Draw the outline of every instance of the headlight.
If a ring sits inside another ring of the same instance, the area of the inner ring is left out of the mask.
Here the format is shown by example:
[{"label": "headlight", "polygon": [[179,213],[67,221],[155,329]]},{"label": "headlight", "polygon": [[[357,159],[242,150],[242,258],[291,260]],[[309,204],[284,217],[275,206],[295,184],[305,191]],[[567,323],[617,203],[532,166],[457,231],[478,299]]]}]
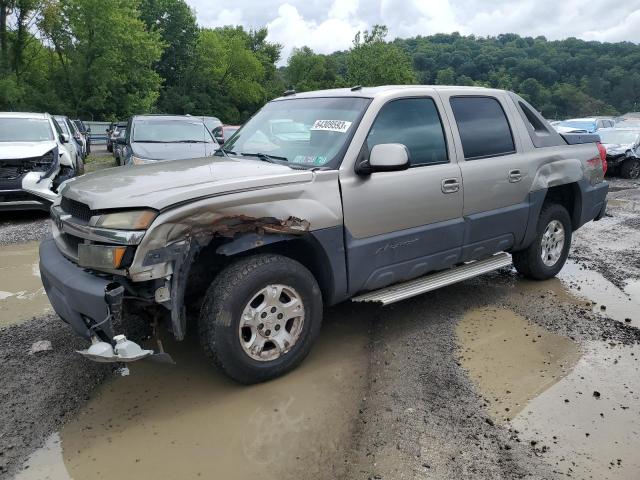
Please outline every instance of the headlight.
[{"label": "headlight", "polygon": [[98,217],[95,226],[98,227],[125,230],[146,230],[157,216],[157,212],[153,210],[130,210],[132,211],[127,211],[104,214]]}]

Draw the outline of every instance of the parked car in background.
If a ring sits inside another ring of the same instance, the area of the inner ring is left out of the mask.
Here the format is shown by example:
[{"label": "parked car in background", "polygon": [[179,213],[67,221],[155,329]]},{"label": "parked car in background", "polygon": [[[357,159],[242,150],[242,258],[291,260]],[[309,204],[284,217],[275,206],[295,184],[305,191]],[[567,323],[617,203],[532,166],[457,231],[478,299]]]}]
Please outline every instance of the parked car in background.
[{"label": "parked car in background", "polygon": [[69,150],[64,146],[71,141],[70,137],[62,131],[50,114],[6,112],[0,114],[0,210],[22,210],[35,209],[48,210],[52,201],[56,198],[58,186],[64,181],[76,175],[76,165]]},{"label": "parked car in background", "polygon": [[174,160],[205,157],[213,154],[219,148],[212,135],[203,122],[199,117],[172,115],[139,115],[133,117],[128,124],[125,137],[117,140],[122,146],[122,151],[120,155],[123,164],[141,164],[153,162],[160,160]]},{"label": "parked car in background", "polygon": [[63,145],[69,152],[74,162],[75,169],[78,175],[84,174],[84,166],[81,143],[74,137],[75,130],[68,117],[64,116],[56,115],[54,119],[64,134],[68,136],[70,140]]},{"label": "parked car in background", "polygon": [[[135,361],[154,354],[123,336],[135,318],[164,323],[177,340],[183,340],[191,328],[200,338],[200,344],[213,363],[240,383],[263,382],[295,369],[309,353],[320,332],[324,308],[346,300],[389,304],[512,264],[525,277],[542,281],[556,275],[566,263],[574,230],[605,215],[608,185],[604,178],[606,155],[597,135],[559,135],[526,101],[512,92],[474,87],[435,87],[418,85],[326,90],[289,95],[267,103],[213,157],[149,164],[136,168],[103,170],[68,183],[51,209],[53,237],[40,244],[40,275],[54,310],[87,342],[87,350],[79,352],[89,359],[105,362]],[[183,119],[145,116],[131,120],[133,148],[157,146],[160,151],[172,148],[169,137],[182,149],[199,143],[205,128]],[[307,126],[308,134],[285,137],[271,133],[275,121]],[[187,322],[187,309],[200,312],[198,322]]]},{"label": "parked car in background", "polygon": [[116,161],[117,166],[124,165],[123,151],[125,147],[126,143],[126,137],[127,129],[123,128],[118,130],[113,146],[113,155]]},{"label": "parked car in background", "polygon": [[69,119],[68,125],[72,131],[72,136],[76,143],[80,148],[81,157],[84,161],[87,155],[86,146],[86,140],[84,136],[80,130],[74,122]]},{"label": "parked car in background", "polygon": [[214,138],[218,144],[223,145],[236,131],[240,129],[240,126],[236,125],[221,125],[213,130]]},{"label": "parked car in background", "polygon": [[614,120],[611,118],[589,117],[591,118],[580,118],[564,120],[554,125],[554,128],[560,133],[581,133],[579,132],[593,133],[602,128],[610,128],[614,127]]},{"label": "parked car in background", "polygon": [[71,120],[76,126],[83,136],[85,145],[85,152],[88,156],[91,152],[91,128],[86,126],[83,121],[79,119]]},{"label": "parked car in background", "polygon": [[114,141],[117,135],[119,129],[126,128],[128,122],[114,122],[106,129],[107,137],[107,141],[106,145],[107,147],[107,151],[112,153],[113,151]]},{"label": "parked car in background", "polygon": [[219,118],[211,116],[203,116],[201,117],[195,117],[202,119],[203,122],[209,131],[212,132],[218,127],[222,126],[223,125]]},{"label": "parked car in background", "polygon": [[640,128],[635,129],[615,128],[613,129],[604,129],[597,131],[602,143],[605,147],[607,152],[607,161],[609,170],[613,173],[617,173],[624,178],[635,179],[640,177]]}]

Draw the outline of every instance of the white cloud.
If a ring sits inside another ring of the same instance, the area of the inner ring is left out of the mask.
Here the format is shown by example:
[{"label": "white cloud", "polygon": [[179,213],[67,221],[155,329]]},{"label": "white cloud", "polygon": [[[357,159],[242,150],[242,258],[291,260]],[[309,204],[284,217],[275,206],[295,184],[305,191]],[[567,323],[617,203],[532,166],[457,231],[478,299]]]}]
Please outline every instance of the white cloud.
[{"label": "white cloud", "polygon": [[640,42],[640,0],[520,0],[516,2],[509,0],[251,0],[187,0],[196,9],[199,23],[204,26],[239,24],[249,28],[269,27],[269,40],[283,44],[283,64],[294,47],[308,46],[318,52],[325,53],[349,48],[356,32],[370,28],[377,23],[387,25],[391,38],[454,32],[484,36],[511,33],[534,36],[543,35],[550,39],[560,39],[572,36],[590,40]]},{"label": "white cloud", "polygon": [[270,40],[275,41],[283,45],[283,62],[285,62],[294,47],[307,46],[320,53],[330,53],[337,50],[348,48],[356,32],[367,28],[367,24],[352,17],[359,2],[335,0],[327,18],[320,22],[305,19],[300,13],[296,7],[288,3],[281,5],[278,9],[278,16],[267,24]]}]

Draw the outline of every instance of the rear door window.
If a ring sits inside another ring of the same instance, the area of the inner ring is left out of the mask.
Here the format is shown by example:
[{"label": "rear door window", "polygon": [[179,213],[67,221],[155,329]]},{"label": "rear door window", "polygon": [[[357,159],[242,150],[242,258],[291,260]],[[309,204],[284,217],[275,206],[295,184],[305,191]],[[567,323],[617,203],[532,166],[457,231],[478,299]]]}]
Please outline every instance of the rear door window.
[{"label": "rear door window", "polygon": [[407,98],[391,101],[383,106],[375,120],[367,138],[367,146],[370,151],[376,144],[399,143],[405,145],[409,150],[411,166],[418,166],[444,163],[448,162],[446,142],[442,124],[436,105],[431,98]]},{"label": "rear door window", "polygon": [[465,159],[472,160],[504,155],[515,153],[515,146],[510,126],[505,113],[498,100],[492,97],[452,97],[450,101],[462,143]]}]

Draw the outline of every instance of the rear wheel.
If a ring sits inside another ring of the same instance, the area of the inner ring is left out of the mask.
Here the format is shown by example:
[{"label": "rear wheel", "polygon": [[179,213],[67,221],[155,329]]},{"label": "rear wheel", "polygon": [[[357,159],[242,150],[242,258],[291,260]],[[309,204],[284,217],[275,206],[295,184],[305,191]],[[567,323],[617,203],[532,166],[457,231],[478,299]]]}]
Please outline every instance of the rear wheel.
[{"label": "rear wheel", "polygon": [[567,211],[563,206],[556,204],[546,204],[540,214],[537,227],[537,233],[535,239],[527,249],[512,254],[513,262],[517,271],[526,277],[538,280],[543,280],[554,277],[561,269],[566,261],[570,248],[572,232],[571,220]]},{"label": "rear wheel", "polygon": [[629,179],[637,179],[640,175],[640,160],[634,158],[625,160],[620,169],[621,177]]},{"label": "rear wheel", "polygon": [[222,371],[240,383],[249,384],[265,381],[282,375],[296,367],[308,354],[319,333],[322,316],[322,300],[320,290],[314,277],[302,264],[283,256],[262,254],[240,260],[223,270],[215,279],[206,293],[199,319],[199,336],[204,351]]}]

